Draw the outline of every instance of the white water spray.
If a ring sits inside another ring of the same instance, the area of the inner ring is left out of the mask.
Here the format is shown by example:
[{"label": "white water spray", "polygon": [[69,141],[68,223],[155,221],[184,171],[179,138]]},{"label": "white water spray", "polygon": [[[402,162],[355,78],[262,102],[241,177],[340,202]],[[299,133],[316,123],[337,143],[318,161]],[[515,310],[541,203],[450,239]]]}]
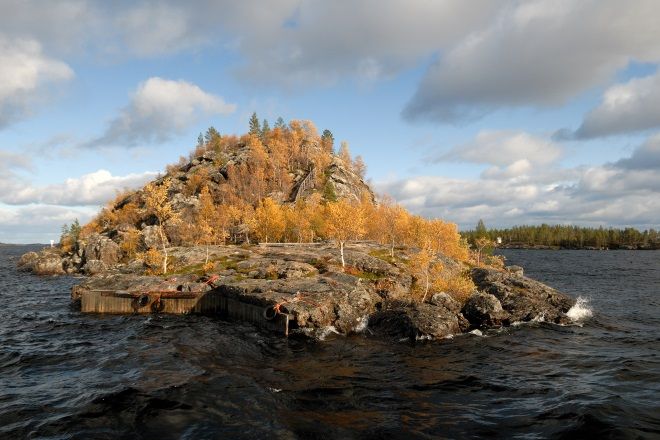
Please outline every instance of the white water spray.
[{"label": "white water spray", "polygon": [[576,322],[580,322],[590,317],[594,314],[589,306],[589,299],[579,296],[575,304],[566,314],[572,321]]}]

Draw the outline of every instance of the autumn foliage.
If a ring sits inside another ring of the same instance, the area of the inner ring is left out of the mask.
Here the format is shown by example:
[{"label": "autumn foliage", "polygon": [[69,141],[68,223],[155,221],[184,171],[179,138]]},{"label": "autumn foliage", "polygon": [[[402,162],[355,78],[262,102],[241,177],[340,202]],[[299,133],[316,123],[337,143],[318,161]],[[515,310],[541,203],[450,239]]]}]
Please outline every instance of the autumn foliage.
[{"label": "autumn foliage", "polygon": [[[343,142],[335,154],[333,134],[326,129],[321,136],[310,121],[291,121],[288,125],[279,120],[272,129],[266,120],[261,124],[255,115],[250,121],[250,132],[240,137],[222,135],[213,128],[200,138],[189,158],[167,167],[167,174],[139,190],[120,194],[104,208],[94,220],[82,228],[80,235],[84,237],[96,232],[121,231],[121,249],[129,259],[140,255],[153,269],[166,274],[168,270],[168,246],[202,245],[207,248],[212,245],[231,243],[284,242],[306,243],[327,240],[336,243],[342,266],[346,266],[345,246],[355,240],[371,240],[387,247],[390,259],[403,258],[410,268],[420,300],[426,300],[431,290],[445,290],[462,295],[473,287],[463,274],[450,272],[435,258],[439,253],[463,262],[470,260],[468,246],[461,239],[455,224],[412,214],[389,198],[383,198],[377,202],[363,179],[367,169],[361,157],[352,158],[347,143]],[[330,165],[346,170],[361,185],[354,194],[340,196],[328,172]],[[158,244],[146,249],[139,233],[146,226],[154,226],[158,233]]]}]

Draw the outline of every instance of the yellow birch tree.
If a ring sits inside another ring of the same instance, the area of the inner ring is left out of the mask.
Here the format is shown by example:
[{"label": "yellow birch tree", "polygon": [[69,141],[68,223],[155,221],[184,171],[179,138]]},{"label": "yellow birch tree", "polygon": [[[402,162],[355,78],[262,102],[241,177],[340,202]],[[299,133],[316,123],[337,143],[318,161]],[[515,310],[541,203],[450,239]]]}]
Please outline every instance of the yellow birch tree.
[{"label": "yellow birch tree", "polygon": [[338,201],[327,205],[326,218],[326,232],[329,238],[333,239],[339,245],[342,267],[345,268],[344,248],[347,241],[359,239],[363,237],[366,231],[365,224],[365,216],[360,206],[345,199],[342,199]]},{"label": "yellow birch tree", "polygon": [[144,194],[145,208],[148,214],[153,214],[156,218],[158,223],[157,225],[162,247],[163,257],[162,266],[163,274],[167,273],[168,256],[167,243],[167,238],[164,229],[165,222],[175,223],[178,221],[179,215],[173,208],[168,198],[168,191],[171,185],[171,178],[166,178],[159,184],[156,182],[151,182],[144,187]]},{"label": "yellow birch tree", "polygon": [[281,207],[270,198],[266,196],[256,209],[254,217],[254,231],[257,237],[260,241],[267,242],[271,240],[275,242],[279,241],[284,233],[286,224],[284,214]]}]

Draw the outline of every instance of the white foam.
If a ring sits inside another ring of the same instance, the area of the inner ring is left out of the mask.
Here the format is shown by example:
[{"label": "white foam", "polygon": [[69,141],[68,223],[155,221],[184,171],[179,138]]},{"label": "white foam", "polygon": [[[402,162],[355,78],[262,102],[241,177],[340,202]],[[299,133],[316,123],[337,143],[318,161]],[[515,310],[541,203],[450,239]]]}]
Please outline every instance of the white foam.
[{"label": "white foam", "polygon": [[330,334],[334,334],[339,335],[341,334],[335,327],[331,325],[331,326],[324,327],[320,329],[318,334],[317,337],[320,341],[324,341]]},{"label": "white foam", "polygon": [[532,322],[545,322],[545,317],[543,313],[540,313],[540,314],[534,317],[531,321]]},{"label": "white foam", "polygon": [[360,333],[367,329],[369,320],[369,317],[366,315],[361,318],[357,318],[357,324],[354,330],[356,333]]},{"label": "white foam", "polygon": [[565,314],[573,321],[576,322],[580,322],[591,317],[593,313],[591,309],[588,305],[590,300],[581,296],[577,298],[576,304]]},{"label": "white foam", "polygon": [[483,336],[482,330],[476,329],[469,332],[469,333],[474,335],[477,336]]}]

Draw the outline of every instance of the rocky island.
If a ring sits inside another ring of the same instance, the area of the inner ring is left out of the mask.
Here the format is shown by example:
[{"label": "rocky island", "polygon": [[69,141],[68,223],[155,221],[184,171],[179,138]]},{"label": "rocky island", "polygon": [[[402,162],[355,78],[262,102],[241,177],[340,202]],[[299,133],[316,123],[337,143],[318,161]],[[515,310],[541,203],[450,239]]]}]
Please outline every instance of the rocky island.
[{"label": "rocky island", "polygon": [[576,300],[524,275],[521,267],[506,267],[500,257],[484,257],[468,246],[452,223],[417,217],[387,198],[377,199],[364,179],[365,165],[359,157],[352,159],[346,143],[335,152],[333,134],[326,129],[321,136],[309,121],[278,122],[272,130],[253,117],[248,135],[224,136],[211,127],[188,157],[168,167],[166,173],[140,189],[120,194],[86,225],[73,224],[64,229],[59,246],[25,254],[19,261],[19,268],[37,274],[79,274],[87,276],[72,290],[72,300],[85,312],[114,313],[212,313],[249,321],[277,331],[315,335],[330,331],[345,334],[367,331],[374,335],[397,338],[442,338],[477,329],[487,329],[524,321],[571,322],[567,314]]}]

